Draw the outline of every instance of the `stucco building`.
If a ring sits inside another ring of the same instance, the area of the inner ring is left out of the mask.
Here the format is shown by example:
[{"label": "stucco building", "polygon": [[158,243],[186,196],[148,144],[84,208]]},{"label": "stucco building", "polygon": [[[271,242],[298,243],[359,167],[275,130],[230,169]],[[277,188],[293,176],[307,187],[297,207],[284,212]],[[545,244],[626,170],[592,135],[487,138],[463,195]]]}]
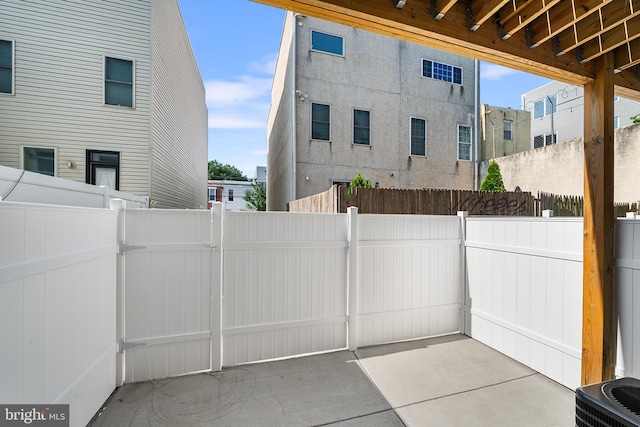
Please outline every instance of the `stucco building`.
[{"label": "stucco building", "polygon": [[[557,81],[553,81],[521,95],[521,108],[531,113],[531,148],[539,148],[556,143],[584,137],[584,130],[583,124],[584,118],[584,90],[582,86],[571,85]],[[626,98],[614,97],[614,128],[616,129],[627,126],[633,123],[630,117],[640,114],[640,102],[633,101]]]},{"label": "stucco building", "polygon": [[268,167],[267,210],[285,210],[289,201],[325,191],[334,183],[350,182],[358,171],[375,185],[385,188],[437,188],[474,189],[474,159],[477,112],[477,64],[472,59],[314,18],[288,13],[285,19],[272,90],[272,102],[268,120]]},{"label": "stucco building", "polygon": [[204,88],[176,0],[102,0],[98,2],[78,0],[30,1],[8,0],[3,2],[0,17],[0,164],[77,181],[106,186],[149,198],[158,208],[191,208],[206,207],[207,154],[207,113]]},{"label": "stucco building", "polygon": [[480,153],[479,155],[480,161],[488,160],[494,158],[506,156],[530,149],[531,127],[530,113],[526,111],[493,106],[486,104],[480,104]]}]

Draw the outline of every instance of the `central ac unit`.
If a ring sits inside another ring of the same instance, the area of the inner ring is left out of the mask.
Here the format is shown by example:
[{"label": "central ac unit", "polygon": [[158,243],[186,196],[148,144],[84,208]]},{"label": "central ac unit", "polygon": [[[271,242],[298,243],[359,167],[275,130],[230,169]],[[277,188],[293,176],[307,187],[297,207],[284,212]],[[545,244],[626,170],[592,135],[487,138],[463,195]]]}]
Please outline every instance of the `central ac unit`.
[{"label": "central ac unit", "polygon": [[623,378],[615,380],[576,388],[576,427],[617,427],[640,426],[640,380],[633,378]]}]

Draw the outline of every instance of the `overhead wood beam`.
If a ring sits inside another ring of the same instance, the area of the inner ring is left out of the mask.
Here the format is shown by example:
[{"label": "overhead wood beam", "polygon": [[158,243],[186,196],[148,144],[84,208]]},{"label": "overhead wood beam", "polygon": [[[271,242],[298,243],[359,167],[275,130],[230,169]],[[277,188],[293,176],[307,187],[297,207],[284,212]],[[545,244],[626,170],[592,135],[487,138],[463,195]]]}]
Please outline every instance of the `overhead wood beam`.
[{"label": "overhead wood beam", "polygon": [[593,82],[584,85],[584,232],[583,263],[583,306],[582,359],[581,381],[583,385],[601,382],[613,378],[615,363],[615,341],[613,311],[614,237],[614,213],[613,209],[614,177],[614,129],[613,125],[614,113],[613,95],[614,91],[614,66],[612,54],[606,54],[596,59],[596,77]]},{"label": "overhead wood beam", "polygon": [[622,23],[598,36],[597,38],[581,46],[579,52],[579,58],[581,62],[589,61],[598,56],[611,51],[624,44],[640,37],[640,14],[628,20],[623,21]]},{"label": "overhead wood beam", "polygon": [[435,19],[439,20],[443,18],[446,13],[453,7],[457,0],[433,0],[434,7],[432,12]]},{"label": "overhead wood beam", "polygon": [[430,0],[412,0],[407,2],[403,9],[396,8],[387,0],[369,0],[365,1],[343,0],[253,0],[253,1],[319,18],[388,36],[397,38],[485,61],[561,81],[569,84],[582,85],[593,78],[593,67],[590,63],[580,64],[575,58],[554,56],[550,44],[546,44],[535,49],[529,49],[524,31],[517,33],[507,41],[500,41],[494,25],[483,25],[476,31],[470,31],[467,27],[466,5],[459,2],[454,5],[440,21],[432,18],[430,10]]},{"label": "overhead wood beam", "polygon": [[614,53],[614,63],[616,69],[622,71],[639,64],[640,62],[640,39],[635,39],[635,40],[628,42],[625,46],[615,50]]},{"label": "overhead wood beam", "polygon": [[471,31],[475,31],[484,23],[491,18],[505,5],[511,1],[509,0],[490,0],[488,1],[475,1],[471,3],[472,15],[472,19],[470,29]]},{"label": "overhead wood beam", "polygon": [[532,42],[531,47],[536,47],[549,40],[563,31],[569,28],[579,20],[597,11],[605,5],[612,2],[614,0],[588,0],[581,2],[580,6],[576,7],[576,0],[561,2],[543,16],[531,23],[530,28],[532,36]]},{"label": "overhead wood beam", "polygon": [[640,15],[640,0],[630,0],[630,2],[624,2],[625,7],[620,7],[620,2],[614,2],[608,3],[601,8],[595,13],[589,15],[578,21],[572,26],[558,35],[556,41],[558,55],[564,54],[594,39],[625,21]]},{"label": "overhead wood beam", "polygon": [[559,0],[536,0],[525,3],[512,14],[508,17],[500,20],[502,31],[501,38],[507,39],[513,36],[517,32],[551,9],[553,7],[561,1]]}]

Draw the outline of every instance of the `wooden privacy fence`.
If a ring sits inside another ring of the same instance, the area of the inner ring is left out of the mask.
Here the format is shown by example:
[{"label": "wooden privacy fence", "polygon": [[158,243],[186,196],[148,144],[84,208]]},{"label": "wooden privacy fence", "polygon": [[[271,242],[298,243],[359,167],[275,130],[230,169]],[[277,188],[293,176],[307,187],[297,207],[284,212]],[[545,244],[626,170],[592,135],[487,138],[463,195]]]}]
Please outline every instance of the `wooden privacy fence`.
[{"label": "wooden privacy fence", "polygon": [[[555,216],[575,216],[579,217],[583,216],[584,201],[582,196],[570,196],[556,195],[551,193],[539,192],[538,197],[535,201],[535,216],[541,216],[543,210],[552,210]],[[638,207],[637,203],[617,202],[614,205],[615,212],[617,217],[625,217],[627,212],[638,212]]]},{"label": "wooden privacy fence", "polygon": [[412,214],[435,215],[456,215],[458,211],[466,211],[471,215],[491,215],[534,216],[534,198],[531,193],[519,192],[482,192],[463,190],[423,189],[392,189],[356,188],[351,196],[347,196],[347,186],[333,186],[329,191],[298,200],[290,203],[290,210],[294,212],[318,212],[345,213],[348,207],[353,206],[357,207],[360,213],[375,214]]}]

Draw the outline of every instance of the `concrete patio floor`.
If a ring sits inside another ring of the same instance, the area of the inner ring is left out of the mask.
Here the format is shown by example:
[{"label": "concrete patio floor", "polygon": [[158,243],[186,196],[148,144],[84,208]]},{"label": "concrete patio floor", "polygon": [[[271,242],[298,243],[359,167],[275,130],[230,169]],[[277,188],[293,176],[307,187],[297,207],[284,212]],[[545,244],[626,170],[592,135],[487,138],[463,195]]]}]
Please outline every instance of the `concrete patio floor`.
[{"label": "concrete patio floor", "polygon": [[575,426],[574,392],[463,334],[443,337],[365,348],[352,352],[346,351],[226,368],[217,373],[203,373],[126,385],[116,390],[100,413],[89,425],[97,426],[341,426]]}]

